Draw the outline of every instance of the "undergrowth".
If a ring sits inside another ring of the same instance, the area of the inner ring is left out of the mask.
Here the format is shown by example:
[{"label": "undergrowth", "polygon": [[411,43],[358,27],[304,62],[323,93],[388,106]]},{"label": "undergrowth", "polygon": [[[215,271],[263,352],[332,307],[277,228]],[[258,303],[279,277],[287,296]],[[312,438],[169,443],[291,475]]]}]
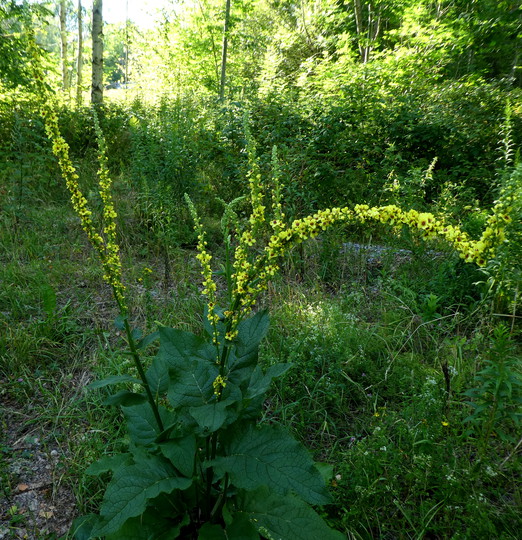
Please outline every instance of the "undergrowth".
[{"label": "undergrowth", "polygon": [[[515,539],[522,528],[520,472],[520,382],[519,278],[510,266],[521,245],[515,244],[484,272],[469,267],[437,245],[424,245],[406,235],[392,240],[383,229],[365,230],[356,225],[324,235],[303,248],[295,248],[281,273],[260,300],[273,313],[269,337],[260,351],[263,366],[289,361],[295,365],[267,396],[262,413],[267,421],[285,424],[313,453],[315,458],[335,466],[331,486],[335,502],[324,511],[328,523],[351,538],[483,538]],[[104,391],[85,393],[83,387],[94,378],[133,371],[128,358],[120,354],[122,338],[111,326],[115,313],[95,259],[67,205],[48,153],[33,152],[34,133],[22,117],[13,117],[11,157],[2,170],[0,283],[0,363],[1,393],[3,413],[24,412],[13,428],[3,421],[0,459],[1,497],[8,501],[16,484],[8,459],[13,429],[19,435],[36,429],[65,450],[63,481],[73,488],[79,514],[98,510],[104,483],[82,474],[86,463],[122,448],[121,416],[102,406]],[[189,231],[178,195],[205,185],[206,193],[219,196],[233,193],[241,174],[231,165],[232,159],[212,148],[214,163],[199,153],[204,137],[169,139],[167,148],[147,135],[154,125],[137,134],[140,110],[136,104],[129,124],[114,120],[122,141],[136,140],[137,159],[129,170],[125,156],[112,166],[121,174],[116,183],[121,216],[120,235],[130,303],[138,323],[153,331],[155,321],[189,331],[200,329],[203,306],[200,296],[199,271],[194,261],[195,237]],[[88,143],[80,138],[77,156],[84,186],[95,204],[94,175]],[[469,197],[455,204],[456,189],[440,205],[452,203],[471,232],[482,228],[484,217],[468,207]],[[296,215],[318,202],[290,181],[288,189]],[[185,124],[159,106],[154,120],[179,135]],[[171,174],[177,175],[168,209],[156,204]],[[237,144],[238,135],[231,127],[223,133],[230,148]],[[217,179],[226,170],[232,182],[217,193]],[[210,202],[207,222],[217,230],[220,223]],[[412,171],[412,197],[425,173]],[[179,168],[186,158],[195,176]],[[154,148],[159,154],[148,164],[146,158]],[[297,166],[282,172],[295,179]]]}]

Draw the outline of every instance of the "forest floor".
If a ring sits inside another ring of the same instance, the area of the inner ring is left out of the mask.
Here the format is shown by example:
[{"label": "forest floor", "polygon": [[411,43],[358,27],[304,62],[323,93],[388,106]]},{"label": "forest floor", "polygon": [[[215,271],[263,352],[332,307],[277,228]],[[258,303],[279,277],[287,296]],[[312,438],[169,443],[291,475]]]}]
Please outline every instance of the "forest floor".
[{"label": "forest floor", "polygon": [[49,434],[30,425],[30,417],[27,411],[18,407],[16,403],[4,403],[4,409],[7,428],[1,443],[2,459],[4,469],[1,481],[11,483],[10,496],[0,496],[0,539],[16,538],[34,540],[59,538],[67,534],[76,513],[76,505],[75,498],[70,486],[63,482],[63,478],[67,471],[64,466],[65,449],[57,444]]},{"label": "forest floor", "polygon": [[[75,458],[70,449],[71,441],[61,432],[67,424],[68,418],[77,406],[85,387],[94,376],[89,369],[77,369],[73,366],[69,372],[60,371],[61,380],[57,382],[50,379],[42,381],[41,387],[20,377],[15,380],[1,380],[2,412],[3,433],[0,438],[0,479],[3,485],[0,491],[0,539],[54,540],[60,538],[67,538],[72,522],[79,513],[70,478],[69,465]],[[341,245],[341,252],[348,257],[358,256],[367,270],[378,268],[383,257],[394,260],[394,267],[411,259],[412,251],[393,248],[387,246],[346,242]],[[62,418],[46,418],[44,401],[55,390],[54,385],[65,392],[55,397],[61,400]],[[102,309],[101,317],[109,327],[114,314]],[[99,307],[103,303],[98,289],[89,293]],[[162,283],[158,281],[152,289],[155,297],[161,296]],[[26,399],[12,399],[17,386],[24,389],[21,393]],[[37,390],[35,395],[29,396],[27,390]],[[158,267],[162,264],[157,261],[151,267]],[[85,289],[86,283],[80,281],[80,287]],[[436,257],[441,254],[433,252],[430,256]],[[38,412],[44,412],[43,418],[39,418]]]},{"label": "forest floor", "polygon": [[[262,363],[289,361],[296,365],[282,385],[273,385],[266,412],[299,435],[317,459],[334,464],[336,475],[332,523],[338,530],[355,531],[353,538],[420,538],[405,517],[391,513],[389,485],[412,513],[427,499],[426,508],[442,508],[436,538],[443,538],[483,517],[475,529],[507,531],[502,538],[516,539],[519,506],[518,464],[509,458],[510,471],[495,472],[495,465],[518,451],[495,440],[484,464],[496,475],[488,478],[477,465],[473,443],[460,430],[462,392],[470,386],[482,350],[487,351],[488,318],[481,314],[485,308],[467,297],[474,289],[467,285],[480,279],[471,267],[462,267],[454,254],[442,251],[442,246],[421,244],[387,237],[340,233],[320,237],[293,251],[260,303],[271,311],[272,325],[259,355]],[[122,337],[113,325],[117,313],[96,258],[68,206],[53,203],[49,208],[38,205],[25,209],[25,219],[5,217],[6,225],[0,231],[0,339],[0,491],[0,539],[49,540],[70,539],[69,529],[76,516],[97,511],[107,479],[85,475],[85,468],[102,456],[120,451],[124,442],[119,413],[102,405],[104,393],[84,390],[93,379],[133,372]],[[193,249],[172,248],[168,273],[161,249],[150,240],[149,231],[133,228],[133,220],[127,216],[121,229],[123,265],[134,324],[148,334],[160,324],[194,332],[201,328],[202,301],[200,269]],[[449,412],[443,369],[446,364],[451,367],[452,408]],[[429,479],[422,459],[434,460]],[[419,518],[418,531],[434,522],[428,513],[425,524]],[[465,302],[454,294],[466,290]],[[459,516],[454,509],[470,505]],[[219,244],[211,246],[219,259]]]}]

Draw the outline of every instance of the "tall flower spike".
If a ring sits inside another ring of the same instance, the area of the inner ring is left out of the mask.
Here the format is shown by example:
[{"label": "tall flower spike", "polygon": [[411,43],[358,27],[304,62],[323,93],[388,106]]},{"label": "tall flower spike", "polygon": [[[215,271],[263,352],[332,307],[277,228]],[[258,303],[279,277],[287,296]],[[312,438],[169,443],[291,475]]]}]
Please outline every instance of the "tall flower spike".
[{"label": "tall flower spike", "polygon": [[214,342],[217,344],[218,335],[216,326],[219,318],[215,311],[217,298],[217,287],[213,278],[213,274],[211,264],[212,257],[207,249],[207,243],[205,239],[205,233],[195,207],[188,194],[185,193],[184,197],[194,223],[194,229],[198,236],[198,243],[197,247],[198,253],[196,257],[200,263],[202,269],[201,273],[203,278],[203,287],[202,294],[207,297],[207,318],[212,325],[214,330]]},{"label": "tall flower spike", "polygon": [[122,278],[122,270],[119,246],[117,242],[116,233],[116,220],[117,214],[115,210],[111,193],[112,181],[108,169],[108,163],[106,149],[106,142],[99,124],[98,116],[95,109],[93,109],[93,116],[96,135],[97,135],[99,168],[98,173],[100,196],[103,202],[103,230],[105,237],[105,262],[104,266],[105,272],[104,278],[106,282],[110,284],[113,289],[117,300],[121,307],[126,311],[125,294],[125,289]]},{"label": "tall flower spike", "polygon": [[54,96],[45,84],[41,68],[40,55],[33,36],[30,53],[32,58],[32,66],[34,74],[34,83],[41,98],[40,111],[45,123],[45,131],[52,144],[52,150],[57,159],[60,170],[70,194],[73,207],[80,219],[81,225],[92,245],[100,258],[104,272],[104,280],[111,285],[122,313],[126,313],[125,288],[122,281],[119,251],[115,235],[115,219],[116,215],[110,193],[111,182],[106,164],[106,158],[104,141],[100,148],[100,169],[99,173],[100,192],[104,205],[104,237],[98,232],[92,219],[92,213],[78,183],[79,177],[69,155],[69,147],[60,132],[56,110],[57,104]]}]

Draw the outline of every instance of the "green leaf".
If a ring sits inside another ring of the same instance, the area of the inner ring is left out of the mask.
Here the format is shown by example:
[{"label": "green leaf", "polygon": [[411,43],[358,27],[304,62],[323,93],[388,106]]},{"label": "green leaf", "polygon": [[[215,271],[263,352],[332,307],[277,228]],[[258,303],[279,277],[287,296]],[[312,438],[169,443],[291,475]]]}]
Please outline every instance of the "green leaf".
[{"label": "green leaf", "polygon": [[169,401],[174,408],[185,406],[200,406],[208,403],[211,399],[215,399],[214,392],[213,383],[219,372],[216,364],[200,360],[187,361],[182,367],[174,367],[169,370],[170,380],[167,393]]},{"label": "green leaf", "polygon": [[138,350],[145,349],[149,345],[159,338],[160,335],[158,331],[156,331],[144,337],[138,342],[136,347]]},{"label": "green leaf", "polygon": [[270,367],[268,369],[264,374],[259,366],[257,366],[252,374],[246,395],[246,399],[251,399],[266,392],[270,386],[273,379],[282,375],[293,365],[289,363],[277,364]]},{"label": "green leaf", "polygon": [[122,453],[111,456],[105,456],[100,459],[89,466],[86,470],[86,474],[93,476],[98,476],[104,473],[109,472],[114,472],[122,466],[126,465],[130,465],[132,462],[132,457],[130,453]]},{"label": "green leaf", "polygon": [[225,455],[217,458],[212,462],[218,474],[229,473],[232,483],[237,487],[249,490],[255,489],[262,486],[266,486],[278,494],[283,495],[292,491],[311,504],[324,504],[330,502],[330,498],[324,482],[307,451],[302,445],[279,426],[264,426],[258,429],[252,426],[247,429],[234,431],[229,442],[225,442]]},{"label": "green leaf", "polygon": [[99,516],[92,514],[87,515],[78,517],[73,522],[69,533],[73,535],[74,540],[88,540],[92,538],[91,532],[99,518]]},{"label": "green leaf", "polygon": [[106,536],[106,540],[174,540],[178,538],[182,528],[189,519],[185,516],[184,520],[179,524],[175,524],[170,520],[160,515],[149,507],[146,510],[143,516],[136,517],[128,519],[119,530]]},{"label": "green leaf", "polygon": [[239,513],[234,515],[233,523],[226,527],[226,531],[227,539],[232,540],[259,540],[259,535],[255,527],[251,522],[247,515]]},{"label": "green leaf", "polygon": [[193,479],[177,477],[175,469],[163,458],[155,456],[133,465],[123,467],[117,470],[108,486],[104,496],[100,513],[101,520],[95,525],[92,532],[92,536],[104,536],[114,533],[120,529],[129,518],[137,517],[144,513],[148,500],[152,499],[162,493],[171,493],[175,490],[186,490],[191,484]]},{"label": "green leaf", "polygon": [[125,328],[125,318],[121,315],[119,315],[115,318],[114,323],[115,327],[119,330],[123,331]]},{"label": "green leaf", "polygon": [[147,378],[153,393],[162,394],[166,392],[169,384],[169,369],[184,368],[195,360],[199,360],[203,363],[215,364],[215,348],[209,343],[202,338],[191,333],[165,327],[159,328],[160,346],[158,352],[151,366],[147,372]]},{"label": "green leaf", "polygon": [[141,404],[147,401],[147,397],[143,394],[122,390],[108,397],[102,401],[104,405],[118,406],[119,405],[125,406],[129,406]]},{"label": "green leaf", "polygon": [[331,529],[317,513],[307,505],[298,499],[292,496],[281,497],[270,493],[265,487],[253,493],[246,494],[242,502],[243,509],[260,534],[279,540],[346,540],[346,536],[340,532]]},{"label": "green leaf", "polygon": [[225,400],[227,401],[216,402],[197,407],[190,407],[189,410],[190,415],[194,418],[200,427],[209,432],[214,432],[223,426],[229,415],[232,415],[232,421],[237,417],[237,413],[227,412],[227,407],[230,406],[230,400]]},{"label": "green leaf", "polygon": [[207,523],[200,528],[198,536],[198,540],[227,540],[227,536],[226,536],[224,531],[221,526]]},{"label": "green leaf", "polygon": [[[141,404],[129,406],[124,406],[122,410],[127,422],[127,428],[131,441],[135,444],[145,446],[154,442],[161,432],[149,402],[146,402]],[[174,422],[175,418],[173,414],[160,405],[159,409],[160,415],[164,425],[168,425]]]},{"label": "green leaf", "polygon": [[194,435],[190,435],[186,437],[176,439],[172,439],[159,445],[162,453],[169,460],[183,476],[192,477],[193,473],[196,449],[196,439]]},{"label": "green leaf", "polygon": [[138,379],[129,375],[115,375],[107,377],[101,380],[94,381],[86,386],[86,388],[91,389],[96,389],[104,387],[121,383],[125,383],[142,384],[142,382]]},{"label": "green leaf", "polygon": [[263,310],[258,312],[252,317],[243,321],[238,325],[237,348],[238,356],[241,356],[258,348],[261,341],[267,334],[269,326],[269,318],[267,310]]},{"label": "green leaf", "polygon": [[323,479],[324,482],[328,484],[333,478],[334,474],[334,470],[332,465],[327,463],[321,462],[317,462],[316,461],[315,466],[321,475]]},{"label": "green leaf", "polygon": [[235,349],[230,356],[227,366],[228,371],[233,371],[253,366],[257,361],[259,344],[268,331],[269,323],[269,318],[266,311],[261,311],[252,317],[241,322],[238,326],[238,335],[235,341]]},{"label": "green leaf", "polygon": [[133,328],[131,333],[132,339],[135,341],[140,341],[143,335],[142,330],[139,328]]}]

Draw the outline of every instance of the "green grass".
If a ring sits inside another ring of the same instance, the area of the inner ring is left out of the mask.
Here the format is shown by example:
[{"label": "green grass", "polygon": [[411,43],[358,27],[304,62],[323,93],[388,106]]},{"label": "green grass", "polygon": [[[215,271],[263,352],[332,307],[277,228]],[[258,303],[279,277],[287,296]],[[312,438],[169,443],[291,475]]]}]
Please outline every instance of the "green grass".
[{"label": "green grass", "polygon": [[[370,242],[357,228],[327,235],[295,251],[261,300],[272,316],[271,329],[262,349],[261,363],[293,362],[294,368],[272,390],[265,404],[265,419],[288,425],[318,458],[334,465],[335,479],[331,484],[335,502],[324,510],[331,524],[352,538],[486,538],[515,539],[521,527],[520,463],[517,459],[515,425],[502,418],[503,441],[494,429],[484,453],[479,456],[481,430],[463,422],[471,412],[463,392],[482,383],[477,376],[492,346],[492,333],[498,321],[487,312],[488,304],[476,286],[479,273],[450,254],[432,255],[430,246],[417,246],[412,255],[402,259],[391,253],[373,261],[358,253],[342,253],[343,241]],[[0,445],[0,476],[4,498],[11,497],[15,481],[8,465],[13,434],[38,433],[45,445],[59,447],[64,455],[55,481],[73,489],[78,514],[95,511],[103,492],[103,480],[84,475],[85,467],[100,456],[114,451],[122,445],[121,414],[102,405],[105,391],[87,392],[85,386],[96,377],[133,372],[121,336],[112,323],[117,313],[100,267],[59,188],[44,198],[27,196],[19,208],[7,208],[0,223],[0,306],[0,394],[3,410],[16,425],[3,424]],[[135,190],[122,177],[116,185],[125,278],[129,291],[133,323],[149,333],[158,323],[194,331],[201,329],[203,305],[200,295],[200,272],[192,249],[171,246],[169,252],[170,283],[166,283],[161,239],[149,228],[137,204]],[[509,338],[516,355],[521,355],[516,333]],[[377,243],[393,242],[382,231]],[[408,248],[408,238],[393,243]]]}]

